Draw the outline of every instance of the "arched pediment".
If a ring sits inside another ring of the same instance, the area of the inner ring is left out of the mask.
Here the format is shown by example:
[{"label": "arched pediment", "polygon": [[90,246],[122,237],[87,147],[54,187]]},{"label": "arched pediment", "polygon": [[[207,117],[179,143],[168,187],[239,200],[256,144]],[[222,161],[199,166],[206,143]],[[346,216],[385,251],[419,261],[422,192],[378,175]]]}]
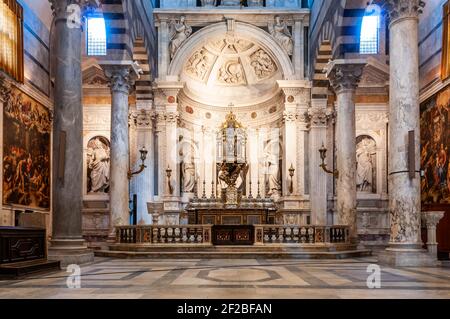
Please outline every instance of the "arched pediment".
[{"label": "arched pediment", "polygon": [[227,31],[227,24],[223,22],[206,27],[193,35],[179,48],[169,68],[169,75],[178,76],[181,81],[186,83],[185,94],[196,101],[216,106],[227,106],[231,102],[237,106],[252,103],[260,103],[270,99],[278,92],[277,80],[292,79],[294,73],[291,61],[287,53],[268,33],[257,27],[244,23],[236,22],[234,31]]}]

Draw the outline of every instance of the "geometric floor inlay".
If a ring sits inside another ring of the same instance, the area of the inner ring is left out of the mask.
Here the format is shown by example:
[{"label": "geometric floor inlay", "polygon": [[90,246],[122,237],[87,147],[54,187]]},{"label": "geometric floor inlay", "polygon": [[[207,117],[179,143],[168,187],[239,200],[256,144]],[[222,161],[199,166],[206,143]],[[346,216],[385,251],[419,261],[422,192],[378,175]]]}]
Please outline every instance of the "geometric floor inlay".
[{"label": "geometric floor inlay", "polygon": [[275,298],[450,298],[450,268],[397,268],[381,267],[381,289],[369,289],[366,282],[369,275],[367,269],[369,265],[376,263],[376,258],[361,258],[338,260],[317,260],[215,259],[166,260],[95,258],[95,262],[81,267],[80,288],[70,289],[67,285],[69,273],[62,271],[48,275],[40,275],[20,280],[0,280],[0,298],[152,298],[177,298],[181,299],[192,298],[202,299],[207,298],[256,298],[260,299]]}]

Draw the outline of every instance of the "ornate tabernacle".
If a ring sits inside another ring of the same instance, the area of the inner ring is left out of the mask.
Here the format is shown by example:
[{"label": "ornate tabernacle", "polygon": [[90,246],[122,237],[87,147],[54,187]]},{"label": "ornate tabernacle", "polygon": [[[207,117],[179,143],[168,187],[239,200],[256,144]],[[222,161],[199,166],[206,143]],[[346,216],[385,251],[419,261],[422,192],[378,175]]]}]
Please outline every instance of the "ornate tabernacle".
[{"label": "ornate tabernacle", "polygon": [[240,195],[238,189],[237,182],[240,177],[242,185],[244,183],[249,167],[246,160],[246,144],[247,138],[245,130],[240,122],[238,122],[234,113],[231,110],[217,135],[217,155],[216,160],[217,164],[218,178],[223,190],[222,195],[223,193],[226,205],[237,206],[240,200]]},{"label": "ornate tabernacle", "polygon": [[217,135],[217,152],[216,156],[217,174],[217,185],[221,188],[220,196],[212,196],[208,199],[205,194],[199,198],[197,193],[193,200],[187,205],[186,210],[188,214],[188,220],[189,224],[234,225],[275,224],[275,214],[277,210],[275,203],[271,198],[262,198],[258,191],[258,196],[254,199],[250,192],[246,197],[246,178],[249,168],[247,161],[246,147],[247,135],[243,126],[236,118],[235,114],[230,110]]}]

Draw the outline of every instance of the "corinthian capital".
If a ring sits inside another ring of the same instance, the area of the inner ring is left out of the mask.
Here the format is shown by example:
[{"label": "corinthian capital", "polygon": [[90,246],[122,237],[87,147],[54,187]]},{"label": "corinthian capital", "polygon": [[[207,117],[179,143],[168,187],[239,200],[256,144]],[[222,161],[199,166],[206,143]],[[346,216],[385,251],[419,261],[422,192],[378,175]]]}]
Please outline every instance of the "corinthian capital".
[{"label": "corinthian capital", "polygon": [[357,87],[362,75],[363,70],[366,64],[365,60],[336,60],[328,63],[328,64],[325,70],[331,85],[336,93],[345,90],[356,90]]},{"label": "corinthian capital", "polygon": [[66,18],[71,20],[71,25],[81,25],[81,17],[86,11],[93,10],[100,6],[101,4],[100,0],[49,0],[54,16],[58,18]]},{"label": "corinthian capital", "polygon": [[110,87],[112,92],[121,92],[126,94],[130,93],[131,88],[139,77],[142,70],[139,69],[135,63],[129,61],[120,64],[113,62],[102,62],[101,65],[104,69],[105,75],[110,81]]},{"label": "corinthian capital", "polygon": [[391,23],[392,23],[399,19],[404,18],[417,18],[420,13],[422,13],[422,9],[425,5],[425,2],[421,0],[385,0],[382,6],[384,10],[388,13]]}]

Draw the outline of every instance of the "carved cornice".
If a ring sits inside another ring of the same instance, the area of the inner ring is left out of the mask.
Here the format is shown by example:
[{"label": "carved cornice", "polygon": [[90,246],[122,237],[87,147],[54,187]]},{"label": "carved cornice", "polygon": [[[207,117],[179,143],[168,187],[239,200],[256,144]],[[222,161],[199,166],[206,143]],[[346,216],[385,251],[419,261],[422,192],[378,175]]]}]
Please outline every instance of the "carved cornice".
[{"label": "carved cornice", "polygon": [[53,14],[57,19],[70,19],[70,21],[72,26],[81,26],[81,16],[85,14],[90,11],[92,11],[101,6],[101,0],[49,0]]},{"label": "carved cornice", "polygon": [[356,90],[361,79],[365,63],[354,63],[330,62],[327,68],[327,77],[329,80],[331,85],[336,93],[339,93],[345,90]]},{"label": "carved cornice", "polygon": [[396,22],[398,20],[404,18],[417,18],[422,12],[422,8],[426,5],[425,1],[419,0],[385,0],[382,5],[382,7],[389,16],[391,24]]}]

